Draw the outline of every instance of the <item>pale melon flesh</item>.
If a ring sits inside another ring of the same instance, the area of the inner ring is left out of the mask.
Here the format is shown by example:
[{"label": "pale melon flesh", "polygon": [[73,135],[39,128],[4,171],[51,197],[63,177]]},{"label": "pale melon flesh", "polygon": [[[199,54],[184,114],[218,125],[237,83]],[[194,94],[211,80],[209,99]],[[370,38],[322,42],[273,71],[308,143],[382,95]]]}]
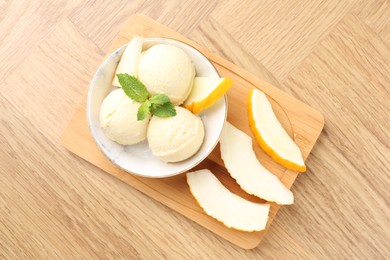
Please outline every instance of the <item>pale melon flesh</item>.
[{"label": "pale melon flesh", "polygon": [[187,99],[185,100],[184,105],[185,107],[195,114],[199,114],[201,111],[210,107],[220,99],[230,88],[233,84],[233,80],[229,78],[200,77],[195,77],[193,84],[193,87]]},{"label": "pale melon flesh", "polygon": [[252,146],[252,139],[245,133],[238,129],[228,122],[226,122],[221,136],[220,143],[221,156],[227,169],[231,176],[235,179],[242,189],[248,193],[268,201],[284,205],[293,204],[294,198],[292,193],[279,179],[279,178],[263,167],[257,158]]},{"label": "pale melon flesh", "polygon": [[135,36],[129,43],[123,53],[116,69],[116,70],[115,74],[113,78],[112,85],[119,87],[120,87],[120,84],[118,80],[117,74],[127,73],[128,74],[135,77],[138,77],[138,64],[142,50],[142,46],[143,38],[138,36]]},{"label": "pale melon flesh", "polygon": [[221,222],[228,227],[244,231],[259,231],[265,229],[267,223],[270,206],[269,204],[261,204],[248,201],[229,191],[215,176],[212,172],[206,169],[187,173],[187,181],[193,195],[199,204],[207,214]]},{"label": "pale melon flesh", "polygon": [[286,168],[290,168],[289,165],[293,163],[304,170],[305,166],[300,149],[287,133],[277,118],[273,111],[271,104],[264,93],[260,90],[254,89],[251,98],[253,122],[261,138],[271,150],[284,160],[288,161],[288,164],[284,163]]}]

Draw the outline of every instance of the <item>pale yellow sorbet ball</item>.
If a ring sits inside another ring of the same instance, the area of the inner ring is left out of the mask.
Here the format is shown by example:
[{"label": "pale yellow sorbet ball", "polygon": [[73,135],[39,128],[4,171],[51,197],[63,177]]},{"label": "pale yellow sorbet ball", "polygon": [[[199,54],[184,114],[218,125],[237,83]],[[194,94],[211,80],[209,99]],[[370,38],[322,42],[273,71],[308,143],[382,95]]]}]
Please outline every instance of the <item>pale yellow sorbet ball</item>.
[{"label": "pale yellow sorbet ball", "polygon": [[111,92],[104,100],[100,109],[100,125],[103,129],[107,137],[116,142],[123,145],[129,145],[137,143],[146,139],[147,127],[149,122],[150,116],[141,121],[137,121],[137,113],[140,103],[134,101],[125,94],[123,90],[120,88]]},{"label": "pale yellow sorbet ball", "polygon": [[147,136],[150,149],[155,156],[166,162],[177,162],[182,161],[191,157],[198,151],[202,144],[204,139],[204,126],[202,120],[197,116],[193,114],[188,110],[181,107],[175,107],[177,115],[172,117],[164,118],[153,116],[148,127]]},{"label": "pale yellow sorbet ball", "polygon": [[193,82],[195,75],[195,69],[189,56],[181,49],[174,46],[163,44],[159,44],[151,47],[141,54],[138,66],[138,78],[147,88],[151,94],[159,94],[163,93],[166,94],[174,105],[178,105],[182,104],[189,94],[192,88]]}]

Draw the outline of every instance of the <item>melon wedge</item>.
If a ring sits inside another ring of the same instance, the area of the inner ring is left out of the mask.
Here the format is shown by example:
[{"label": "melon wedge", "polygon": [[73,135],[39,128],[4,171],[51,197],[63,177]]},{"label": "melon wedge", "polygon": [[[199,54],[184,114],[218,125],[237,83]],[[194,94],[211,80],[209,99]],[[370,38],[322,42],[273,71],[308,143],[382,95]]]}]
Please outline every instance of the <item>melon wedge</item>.
[{"label": "melon wedge", "polygon": [[258,143],[264,151],[278,163],[288,169],[300,172],[304,172],[306,168],[301,152],[299,148],[290,137],[280,123],[274,113],[271,105],[266,96],[263,92],[256,89],[252,89],[249,95],[248,105],[249,121],[250,127]]},{"label": "melon wedge", "polygon": [[138,36],[135,36],[129,43],[125,50],[124,51],[118,64],[112,83],[112,85],[119,87],[120,87],[119,81],[118,80],[117,74],[126,73],[135,77],[138,77],[138,63],[142,50],[142,46],[143,38]]},{"label": "melon wedge", "polygon": [[192,90],[190,94],[184,103],[184,106],[194,114],[199,114],[203,110],[208,108],[221,98],[230,88],[233,84],[233,80],[226,78],[199,77],[195,77]]},{"label": "melon wedge", "polygon": [[187,179],[191,192],[196,200],[206,213],[208,215],[218,220],[228,227],[243,231],[259,231],[265,229],[267,223],[270,206],[269,204],[254,203],[246,200],[229,191],[214,175],[211,171],[205,169],[187,173]]},{"label": "melon wedge", "polygon": [[226,122],[220,138],[220,146],[221,156],[228,171],[244,191],[268,201],[277,203],[283,205],[293,204],[294,199],[293,194],[278,178],[261,165],[256,156],[252,148],[252,139],[246,134],[228,122]]}]

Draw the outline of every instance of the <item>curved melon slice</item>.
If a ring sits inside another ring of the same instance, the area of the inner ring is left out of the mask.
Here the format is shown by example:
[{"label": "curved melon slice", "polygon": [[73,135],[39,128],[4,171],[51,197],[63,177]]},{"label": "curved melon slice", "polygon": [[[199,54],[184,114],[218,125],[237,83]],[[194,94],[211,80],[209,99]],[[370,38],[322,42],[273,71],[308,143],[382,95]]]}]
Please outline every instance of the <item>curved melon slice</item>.
[{"label": "curved melon slice", "polygon": [[223,78],[201,77],[195,77],[192,90],[190,94],[184,103],[184,106],[194,114],[199,114],[203,110],[208,108],[221,98],[230,88],[233,84],[233,80],[229,78]]},{"label": "curved melon slice", "polygon": [[221,222],[228,227],[244,231],[259,231],[265,229],[267,223],[270,205],[251,202],[244,199],[231,192],[215,177],[213,173],[206,169],[187,173],[187,181],[194,197],[207,214]]},{"label": "curved melon slice", "polygon": [[138,75],[138,63],[142,50],[142,46],[143,38],[138,36],[135,36],[129,43],[123,53],[116,69],[116,70],[112,83],[112,85],[119,87],[121,87],[119,82],[118,79],[117,74],[126,73],[135,77],[139,76]]},{"label": "curved melon slice", "polygon": [[256,196],[268,201],[275,202],[282,205],[293,204],[294,198],[292,192],[282,184],[278,177],[274,175],[261,165],[256,156],[252,148],[252,139],[246,134],[232,125],[228,122],[226,122],[220,140],[220,144],[221,156],[227,169],[231,176],[235,179],[242,189],[248,193]]},{"label": "curved melon slice", "polygon": [[256,89],[250,91],[248,103],[249,122],[251,129],[255,136],[258,143],[262,149],[278,163],[288,169],[300,172],[304,172],[306,169],[299,147],[295,143],[290,137],[280,123],[274,113],[271,105],[266,96],[263,92]]}]

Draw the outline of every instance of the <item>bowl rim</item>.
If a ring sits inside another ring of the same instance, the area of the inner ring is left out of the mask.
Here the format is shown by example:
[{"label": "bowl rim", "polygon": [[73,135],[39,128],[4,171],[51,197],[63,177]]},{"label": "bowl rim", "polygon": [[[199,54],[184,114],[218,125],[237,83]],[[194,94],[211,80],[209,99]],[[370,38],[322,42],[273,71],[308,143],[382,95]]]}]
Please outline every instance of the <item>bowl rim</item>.
[{"label": "bowl rim", "polygon": [[[100,141],[96,139],[92,124],[93,126],[91,115],[90,107],[92,96],[92,91],[94,87],[97,76],[100,70],[109,62],[112,57],[116,53],[121,49],[126,47],[128,43],[119,47],[115,50],[107,57],[104,60],[100,65],[96,71],[93,77],[89,86],[87,97],[86,111],[86,115],[89,129],[94,141],[102,152],[114,165],[127,173],[137,176],[141,177],[150,178],[156,178],[154,179],[172,177],[186,172],[190,170],[198,165],[206,159],[215,148],[219,142],[221,137],[224,126],[227,120],[228,110],[228,102],[226,93],[223,97],[224,99],[225,111],[223,121],[223,125],[217,139],[208,152],[198,160],[181,170],[170,174],[160,175],[156,176],[146,175],[128,170],[123,167],[114,161],[106,152],[103,148],[103,146]],[[196,48],[188,44],[183,41],[175,39],[162,37],[143,37],[143,43],[148,42],[158,41],[177,42],[186,46],[192,49],[208,61],[212,68],[214,73],[220,77],[220,75],[213,63],[200,51]],[[194,153],[190,158],[195,155]]]}]

